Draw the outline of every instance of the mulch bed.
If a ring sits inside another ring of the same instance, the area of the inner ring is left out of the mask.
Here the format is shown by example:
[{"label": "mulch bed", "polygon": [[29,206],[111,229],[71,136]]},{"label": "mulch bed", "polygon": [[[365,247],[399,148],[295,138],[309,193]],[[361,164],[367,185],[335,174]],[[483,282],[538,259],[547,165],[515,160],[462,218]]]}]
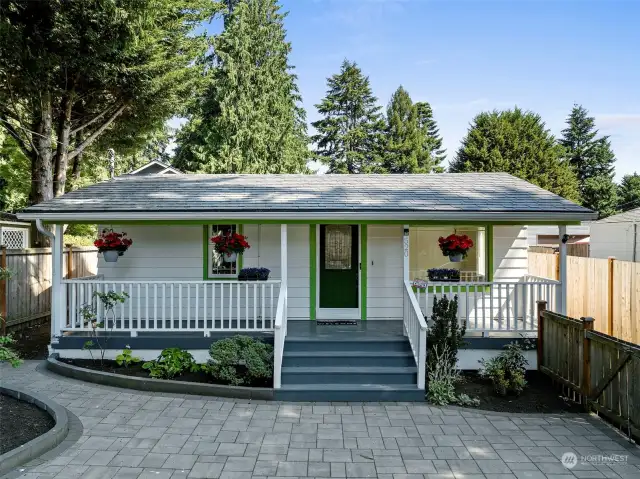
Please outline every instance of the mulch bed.
[{"label": "mulch bed", "polygon": [[[66,359],[60,358],[59,361],[82,368],[99,371],[150,379],[149,371],[142,369],[142,362],[126,367],[122,366],[118,366],[116,362],[112,360],[104,360],[104,365],[101,365],[99,359],[95,361],[83,359]],[[223,383],[215,380],[210,374],[200,372],[186,372],[179,376],[172,378],[175,381],[228,385],[228,383]],[[273,383],[271,377],[268,380],[258,381],[248,384],[242,384],[242,386],[251,387],[271,388]]]},{"label": "mulch bed", "polygon": [[499,412],[522,413],[578,413],[583,412],[581,406],[562,396],[559,390],[548,377],[536,371],[530,371],[526,373],[527,386],[520,396],[510,396],[502,397],[495,394],[491,381],[479,377],[476,372],[466,371],[462,374],[464,380],[455,388],[458,394],[464,393],[472,397],[477,397],[480,401],[479,409]]},{"label": "mulch bed", "polygon": [[49,319],[10,329],[9,332],[17,342],[12,347],[17,351],[22,359],[29,360],[35,360],[46,359],[48,356],[48,346],[51,340],[51,330]]},{"label": "mulch bed", "polygon": [[35,438],[45,433],[54,427],[55,423],[54,419],[45,411],[30,403],[25,402],[6,395],[0,394],[0,454],[3,454],[26,443]]}]

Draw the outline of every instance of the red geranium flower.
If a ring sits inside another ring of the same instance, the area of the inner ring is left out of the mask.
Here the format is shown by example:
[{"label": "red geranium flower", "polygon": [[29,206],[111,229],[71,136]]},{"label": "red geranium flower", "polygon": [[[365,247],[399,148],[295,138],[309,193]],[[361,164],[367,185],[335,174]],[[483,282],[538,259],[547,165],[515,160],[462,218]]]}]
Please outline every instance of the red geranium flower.
[{"label": "red geranium flower", "polygon": [[133,241],[129,238],[125,232],[121,233],[117,233],[112,230],[105,229],[101,233],[99,238],[94,241],[94,246],[98,248],[100,252],[115,250],[120,252],[124,252],[132,245]]},{"label": "red geranium flower", "polygon": [[214,248],[216,252],[222,255],[230,256],[232,253],[241,254],[250,247],[249,243],[247,241],[247,237],[237,233],[231,233],[231,231],[225,231],[211,238],[211,242],[214,244]]},{"label": "red geranium flower", "polygon": [[468,250],[474,246],[473,240],[466,235],[461,235],[451,234],[445,238],[441,236],[438,240],[439,246],[444,256],[449,256],[462,254],[463,258],[467,256]]}]

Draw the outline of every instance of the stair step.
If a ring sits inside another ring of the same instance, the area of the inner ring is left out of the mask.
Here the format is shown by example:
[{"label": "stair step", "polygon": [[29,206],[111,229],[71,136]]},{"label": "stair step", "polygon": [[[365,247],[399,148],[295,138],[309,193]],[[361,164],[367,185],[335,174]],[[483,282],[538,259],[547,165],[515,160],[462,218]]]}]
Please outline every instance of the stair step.
[{"label": "stair step", "polygon": [[285,352],[300,351],[342,351],[357,352],[361,351],[376,352],[380,354],[390,351],[401,352],[410,351],[410,346],[405,337],[381,338],[367,338],[355,339],[347,337],[343,339],[335,338],[330,339],[319,337],[308,338],[302,337],[293,337],[287,336],[285,344]]},{"label": "stair step", "polygon": [[284,385],[275,391],[275,400],[298,401],[320,401],[324,402],[331,401],[425,401],[425,391],[417,388],[415,384],[411,385],[395,384],[391,385],[383,384],[351,384],[329,383],[327,384],[300,384]]},{"label": "stair step", "polygon": [[416,384],[417,376],[417,368],[413,367],[364,367],[342,366],[331,366],[327,367],[282,367],[282,385],[299,384],[330,384],[334,383],[349,384],[388,385],[405,384]]},{"label": "stair step", "polygon": [[341,366],[358,367],[404,367],[415,366],[415,361],[413,355],[410,351],[387,351],[383,352],[371,351],[285,351],[283,357],[283,367],[312,367],[316,366],[321,367]]}]

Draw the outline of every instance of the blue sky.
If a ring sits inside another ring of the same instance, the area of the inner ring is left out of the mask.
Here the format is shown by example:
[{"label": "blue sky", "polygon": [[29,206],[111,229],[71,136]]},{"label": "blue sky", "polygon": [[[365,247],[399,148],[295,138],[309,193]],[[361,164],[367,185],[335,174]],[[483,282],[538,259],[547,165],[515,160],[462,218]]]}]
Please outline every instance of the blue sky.
[{"label": "blue sky", "polygon": [[337,72],[343,58],[357,62],[370,80],[374,93],[385,107],[394,90],[402,84],[416,101],[430,101],[449,156],[453,156],[473,117],[480,111],[518,106],[538,112],[557,137],[573,104],[580,103],[594,116],[601,133],[609,135],[618,159],[616,166],[617,177],[640,169],[640,0],[281,0],[284,9],[290,12],[285,24],[293,49],[291,62],[295,67],[309,122],[319,119],[315,107],[325,94],[327,77]]}]

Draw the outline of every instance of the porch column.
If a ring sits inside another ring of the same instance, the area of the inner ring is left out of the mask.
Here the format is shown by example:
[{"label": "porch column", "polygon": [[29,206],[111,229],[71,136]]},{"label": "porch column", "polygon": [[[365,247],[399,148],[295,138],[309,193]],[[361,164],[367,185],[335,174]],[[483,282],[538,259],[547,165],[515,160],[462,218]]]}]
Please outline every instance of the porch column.
[{"label": "porch column", "polygon": [[403,280],[405,281],[409,280],[410,273],[409,256],[409,225],[404,225],[403,230]]},{"label": "porch column", "polygon": [[51,295],[51,322],[52,342],[58,343],[58,339],[53,336],[59,336],[65,320],[67,306],[66,301],[66,289],[62,282],[64,271],[63,265],[64,249],[64,242],[63,238],[64,230],[64,225],[60,224],[56,224],[52,241],[52,272]]},{"label": "porch column", "polygon": [[559,279],[560,283],[559,288],[558,303],[556,307],[559,313],[565,315],[567,314],[567,245],[563,240],[567,230],[566,225],[559,225],[559,268],[560,272]]},{"label": "porch column", "polygon": [[[288,234],[287,224],[281,224],[281,288],[283,288],[288,292],[287,288],[288,282],[288,241],[287,232]],[[285,297],[285,305],[284,312],[285,324],[285,328],[286,328],[287,308],[287,301],[288,293]],[[286,335],[286,329],[285,330]]]}]

